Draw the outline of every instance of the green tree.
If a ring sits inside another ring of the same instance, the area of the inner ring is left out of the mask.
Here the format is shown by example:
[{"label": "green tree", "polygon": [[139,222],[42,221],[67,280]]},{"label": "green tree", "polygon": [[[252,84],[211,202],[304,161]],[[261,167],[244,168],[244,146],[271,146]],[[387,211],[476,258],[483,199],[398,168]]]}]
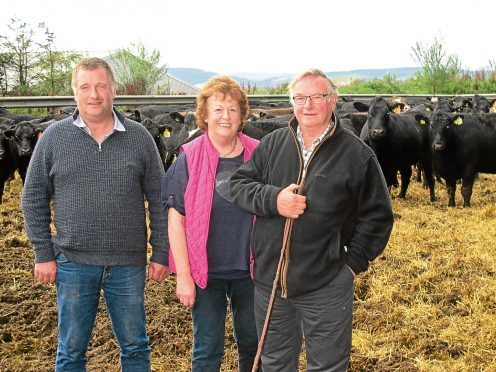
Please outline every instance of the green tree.
[{"label": "green tree", "polygon": [[431,94],[448,93],[453,93],[446,90],[449,90],[448,83],[455,80],[461,71],[461,63],[459,59],[456,55],[447,55],[444,46],[436,37],[432,45],[426,45],[417,41],[415,46],[411,48],[412,52],[411,55],[414,60],[418,62],[422,69],[418,76],[423,80]]},{"label": "green tree", "polygon": [[12,61],[12,55],[8,53],[6,53],[0,52],[0,91],[2,95],[6,95],[8,91],[9,88],[7,70],[10,65],[11,65]]},{"label": "green tree", "polygon": [[6,35],[0,35],[0,76],[1,90],[3,94],[22,95],[71,95],[70,78],[73,65],[82,57],[78,54],[73,52],[61,52],[57,51],[54,44],[55,36],[44,23],[40,23],[34,28],[17,18],[12,18],[9,27],[10,33]]},{"label": "green tree", "polygon": [[38,83],[36,87],[36,92],[41,95],[72,95],[71,80],[72,70],[75,64],[82,58],[81,54],[74,52],[65,52],[57,51],[54,44],[55,36],[43,23],[42,26],[44,27],[45,39],[42,43],[37,43],[40,49],[39,56],[39,69],[40,71]]},{"label": "green tree", "polygon": [[149,52],[141,42],[136,43],[132,43],[130,48],[120,49],[110,57],[116,76],[118,94],[131,95],[164,94],[169,93],[169,86],[165,79],[167,71],[167,66],[160,64],[160,53],[157,49]]},{"label": "green tree", "polygon": [[7,58],[8,62],[5,66],[6,73],[4,78],[9,79],[12,74],[13,84],[9,84],[16,90],[18,95],[26,95],[30,94],[30,83],[37,78],[34,71],[38,63],[37,55],[34,51],[36,46],[34,41],[35,31],[31,26],[17,18],[12,18],[8,28],[10,31],[11,35],[0,35],[0,45],[2,52]]}]

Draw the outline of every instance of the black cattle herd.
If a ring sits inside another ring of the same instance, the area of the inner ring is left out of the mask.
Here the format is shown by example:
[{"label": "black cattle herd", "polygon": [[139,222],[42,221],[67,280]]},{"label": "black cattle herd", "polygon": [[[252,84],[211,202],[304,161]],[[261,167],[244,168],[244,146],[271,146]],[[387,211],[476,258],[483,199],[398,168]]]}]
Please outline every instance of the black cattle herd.
[{"label": "black cattle herd", "polygon": [[[379,96],[369,100],[354,100],[343,97],[338,102],[336,113],[342,125],[370,146],[377,156],[388,187],[398,185],[398,172],[401,180],[399,197],[405,198],[412,174],[412,168],[417,167],[417,177],[430,192],[430,200],[435,202],[435,180],[446,184],[449,197],[449,206],[455,206],[455,194],[457,182],[461,181],[461,191],[464,206],[469,208],[473,184],[477,173],[496,173],[496,100],[490,101],[484,97],[476,95],[472,97],[438,98],[411,97],[407,99],[396,97],[388,100]],[[17,171],[24,182],[29,161],[39,137],[50,124],[71,114],[75,107],[62,107],[45,116],[19,115],[0,108],[0,204],[5,185]],[[170,167],[178,153],[180,146],[204,133],[196,125],[195,117],[188,106],[165,106],[146,106],[124,111],[126,116],[141,123],[152,135],[166,170]],[[290,104],[269,105],[262,102],[250,102],[251,111],[243,128],[244,133],[254,138],[260,139],[270,132],[286,126],[293,114]]]}]

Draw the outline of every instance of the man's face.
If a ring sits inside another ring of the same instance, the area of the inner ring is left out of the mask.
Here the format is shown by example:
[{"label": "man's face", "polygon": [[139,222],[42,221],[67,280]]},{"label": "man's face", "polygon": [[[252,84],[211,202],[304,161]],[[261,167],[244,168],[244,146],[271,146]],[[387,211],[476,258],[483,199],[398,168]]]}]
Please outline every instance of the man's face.
[{"label": "man's face", "polygon": [[[321,127],[325,127],[330,122],[331,116],[336,104],[336,94],[332,94],[332,96],[325,96],[323,102],[317,103],[313,102],[309,97],[303,105],[294,104],[294,113],[302,130],[307,129],[317,129]],[[329,93],[329,83],[324,77],[307,76],[296,83],[293,89],[293,96],[312,96],[318,94],[325,94]]]},{"label": "man's face", "polygon": [[98,123],[109,118],[112,114],[113,99],[115,98],[115,89],[112,85],[104,68],[99,68],[91,70],[79,70],[76,76],[76,88],[75,97],[78,109],[84,121],[91,123]]}]

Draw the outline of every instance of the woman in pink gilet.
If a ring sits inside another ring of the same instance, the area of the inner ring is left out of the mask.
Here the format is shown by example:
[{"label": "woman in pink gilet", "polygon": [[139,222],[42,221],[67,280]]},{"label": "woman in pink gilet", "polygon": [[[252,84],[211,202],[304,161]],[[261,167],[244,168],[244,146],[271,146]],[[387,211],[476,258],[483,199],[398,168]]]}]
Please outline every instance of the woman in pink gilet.
[{"label": "woman in pink gilet", "polygon": [[194,328],[194,342],[192,356],[192,371],[220,371],[224,350],[226,309],[229,304],[233,323],[234,335],[238,350],[238,366],[240,371],[250,371],[257,349],[257,336],[253,308],[253,285],[250,273],[250,238],[253,221],[253,215],[241,209],[232,203],[229,187],[230,176],[248,159],[259,142],[241,133],[243,123],[248,113],[248,99],[238,83],[226,76],[216,76],[207,82],[197,96],[196,122],[198,127],[206,132],[196,139],[182,146],[181,151],[176,161],[169,169],[164,179],[162,192],[164,205],[167,211],[170,248],[169,263],[171,270],[176,273],[176,296],[183,305],[191,309]]}]

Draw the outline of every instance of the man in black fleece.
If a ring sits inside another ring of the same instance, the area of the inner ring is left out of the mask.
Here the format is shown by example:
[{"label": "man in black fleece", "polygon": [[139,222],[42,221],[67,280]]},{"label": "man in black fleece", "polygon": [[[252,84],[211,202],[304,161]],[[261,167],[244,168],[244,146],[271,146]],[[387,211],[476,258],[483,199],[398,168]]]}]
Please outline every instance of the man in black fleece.
[{"label": "man in black fleece", "polygon": [[[113,107],[115,84],[113,72],[105,61],[97,58],[88,58],[79,63],[73,73],[72,84],[78,109],[73,115],[48,127],[38,142],[29,166],[22,199],[26,231],[35,251],[34,276],[42,283],[56,283],[57,291],[59,340],[56,359],[56,371],[86,370],[86,355],[102,289],[115,334],[121,349],[122,371],[150,371],[150,348],[145,324],[144,291],[147,257],[147,242],[146,209],[149,215],[151,232],[149,241],[153,249],[148,269],[148,278],[161,282],[169,273],[166,246],[166,227],[160,192],[164,170],[153,139],[143,126],[126,118]],[[50,231],[52,200],[55,234]]]},{"label": "man in black fleece", "polygon": [[[297,76],[289,85],[290,97],[295,113],[287,128],[279,129],[264,137],[248,162],[241,166],[231,179],[231,192],[236,204],[257,216],[252,237],[255,289],[255,314],[260,338],[262,331],[274,279],[280,266],[278,288],[262,355],[263,371],[297,371],[302,329],[305,340],[308,370],[331,371],[346,371],[351,351],[353,284],[355,276],[367,269],[369,264],[382,252],[388,241],[393,225],[392,208],[385,181],[373,151],[354,135],[342,127],[333,112],[337,99],[336,85],[320,70],[310,69]],[[280,265],[281,249],[285,250]]]}]

